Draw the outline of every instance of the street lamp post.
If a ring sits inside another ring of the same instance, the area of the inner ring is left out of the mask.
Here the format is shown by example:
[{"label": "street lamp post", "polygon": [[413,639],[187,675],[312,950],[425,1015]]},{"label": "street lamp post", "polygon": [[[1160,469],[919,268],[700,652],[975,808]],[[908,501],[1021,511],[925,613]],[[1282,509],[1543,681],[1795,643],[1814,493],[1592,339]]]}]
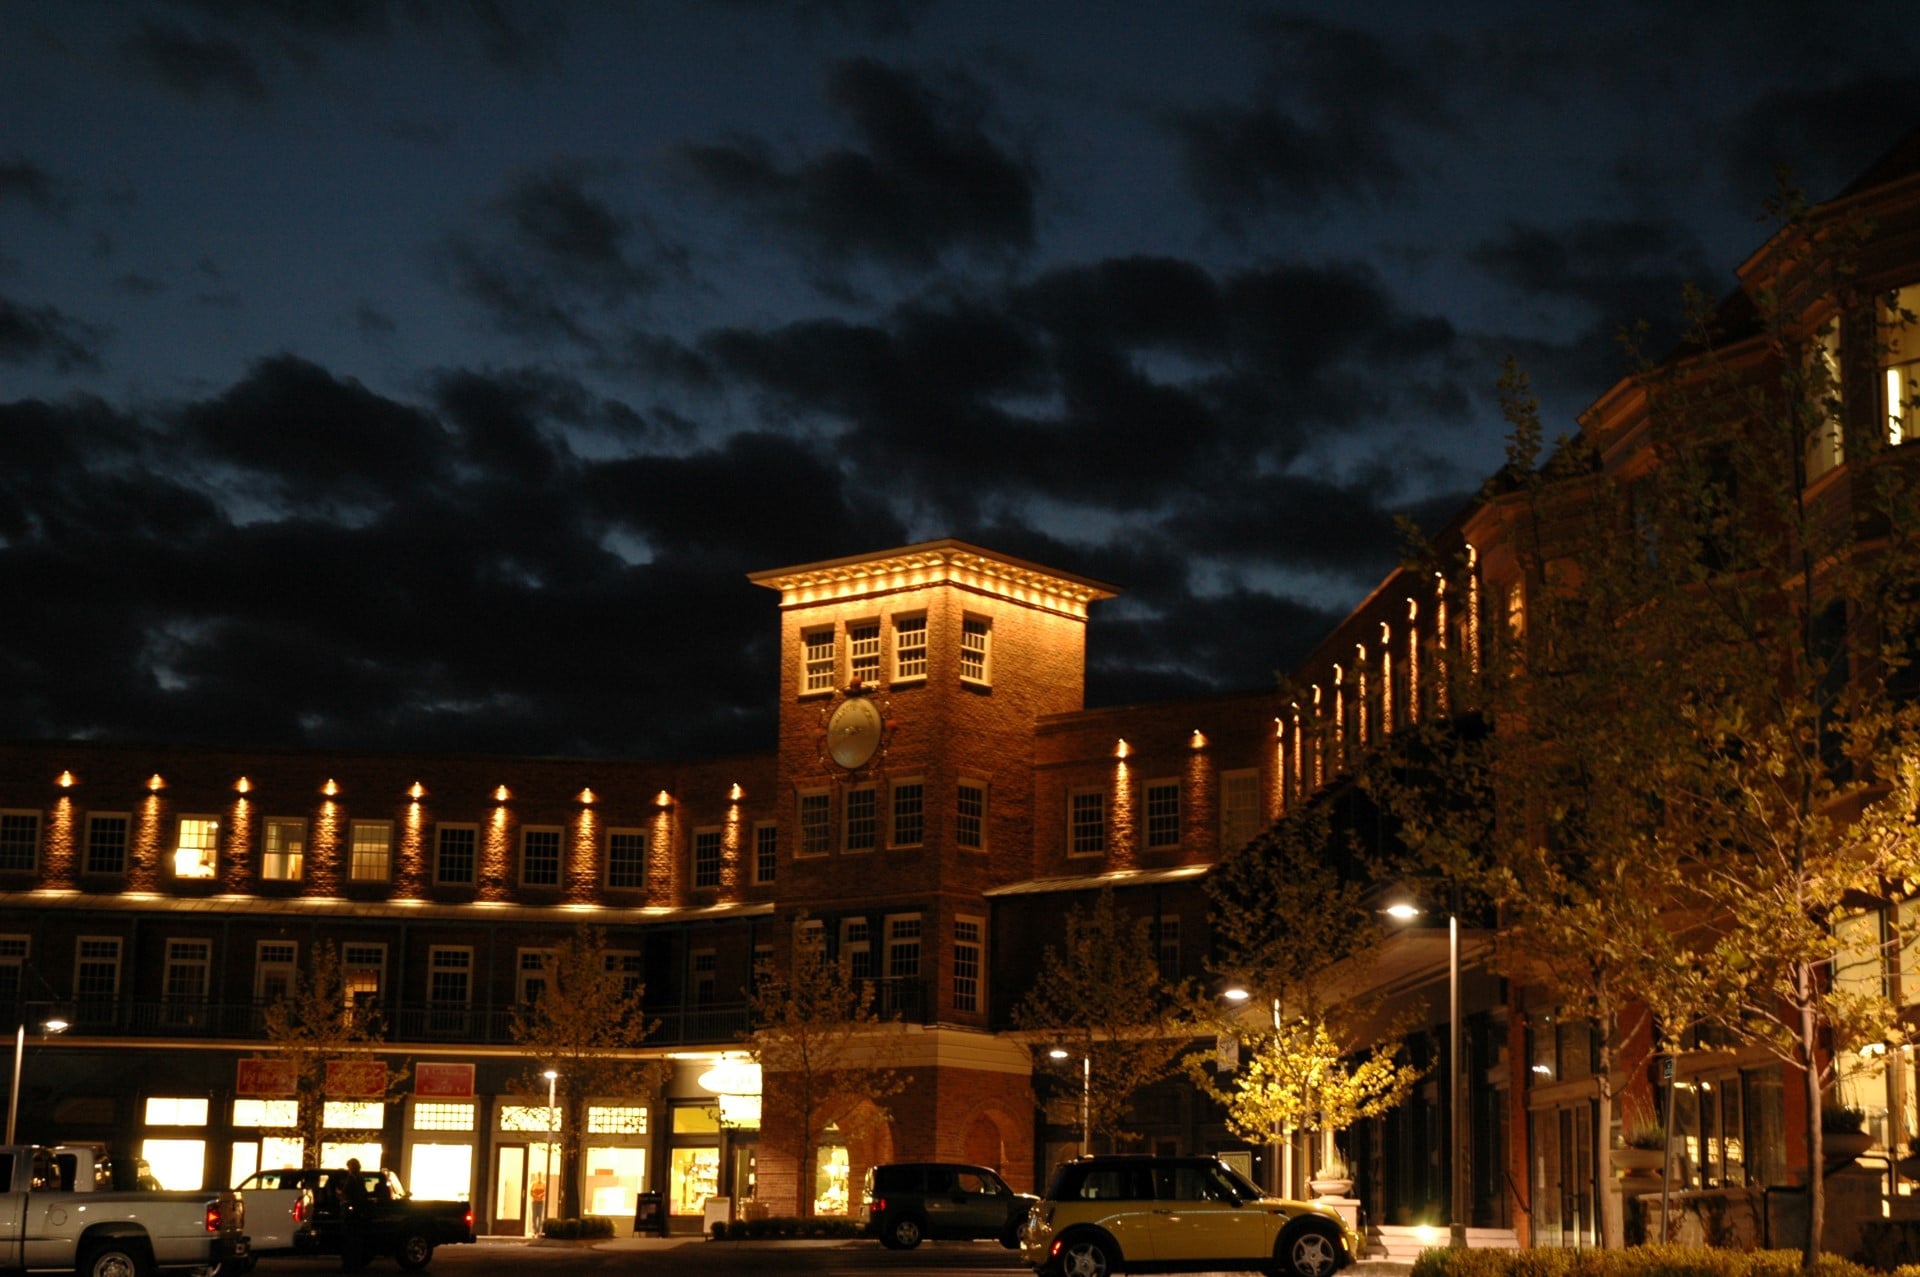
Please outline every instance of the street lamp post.
[{"label": "street lamp post", "polygon": [[[556,1126],[556,1088],[559,1075],[556,1070],[548,1069],[543,1074],[549,1085],[547,1108],[547,1136],[545,1154],[545,1193],[546,1213],[552,1217],[560,1206],[558,1188],[553,1172],[554,1137]],[[544,1220],[542,1226],[544,1232]]]},{"label": "street lamp post", "polygon": [[[1450,1215],[1449,1246],[1460,1249],[1466,1246],[1465,1203],[1465,1141],[1468,1136],[1462,1056],[1462,1024],[1460,1002],[1460,955],[1458,914],[1450,909],[1448,915],[1449,939],[1449,1068],[1451,1144],[1450,1151]],[[1391,916],[1404,922],[1418,916],[1424,911],[1409,903],[1395,903],[1385,910]]]},{"label": "street lamp post", "polygon": [[[1276,1120],[1269,1147],[1269,1188],[1276,1197],[1291,1196],[1293,1141]],[[1221,996],[1236,1005],[1248,1001],[1252,995],[1246,988],[1233,986],[1221,991]],[[1281,1027],[1280,998],[1271,999],[1272,1024],[1277,1038]]]},{"label": "street lamp post", "polygon": [[[14,1056],[10,1100],[5,1132],[5,1143],[12,1146],[15,1136],[19,1102],[22,1084],[26,1023],[22,1020],[17,1029]],[[57,1034],[69,1027],[65,1019],[54,1018],[40,1022],[39,1027],[43,1033]]]},{"label": "street lamp post", "polygon": [[[1081,1109],[1081,1134],[1080,1153],[1083,1157],[1091,1152],[1090,1143],[1090,1053],[1082,1056],[1083,1087]],[[1049,1057],[1058,1060],[1071,1058],[1070,1053],[1061,1048],[1054,1048],[1049,1051]]]}]

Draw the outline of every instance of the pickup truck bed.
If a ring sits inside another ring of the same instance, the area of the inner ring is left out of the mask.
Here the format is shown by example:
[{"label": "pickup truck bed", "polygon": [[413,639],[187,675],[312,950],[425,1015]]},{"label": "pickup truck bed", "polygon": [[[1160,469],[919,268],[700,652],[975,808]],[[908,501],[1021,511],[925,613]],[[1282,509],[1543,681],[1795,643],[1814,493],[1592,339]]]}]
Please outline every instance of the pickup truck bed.
[{"label": "pickup truck bed", "polygon": [[[368,1256],[392,1256],[403,1269],[418,1270],[426,1267],[438,1245],[475,1243],[470,1203],[459,1201],[434,1201],[407,1197],[392,1170],[361,1171],[368,1190],[369,1208],[365,1231]],[[306,1253],[335,1254],[341,1249],[339,1206],[333,1183],[350,1172],[326,1169],[306,1172],[316,1177],[318,1186],[305,1192],[298,1212],[299,1222],[293,1248]]]}]

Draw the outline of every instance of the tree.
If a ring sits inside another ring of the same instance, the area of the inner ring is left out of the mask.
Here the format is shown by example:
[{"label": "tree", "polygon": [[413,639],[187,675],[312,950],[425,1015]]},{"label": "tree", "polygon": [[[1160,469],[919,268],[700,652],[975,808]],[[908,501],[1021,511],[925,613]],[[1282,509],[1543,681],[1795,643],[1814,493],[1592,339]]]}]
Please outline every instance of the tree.
[{"label": "tree", "polygon": [[278,1057],[289,1074],[296,1103],[295,1125],[276,1132],[301,1139],[303,1166],[318,1167],[325,1127],[325,1105],[331,1093],[329,1083],[350,1075],[360,1080],[353,1098],[367,1098],[368,1082],[374,1083],[373,1094],[383,1103],[394,1102],[407,1072],[389,1069],[377,1050],[383,1041],[384,1023],[377,1011],[356,1001],[348,992],[337,950],[331,941],[314,945],[308,972],[296,977],[286,992],[264,1007],[263,1020],[271,1054]]},{"label": "tree", "polygon": [[[1045,1041],[1037,1064],[1062,1079],[1084,1101],[1089,1129],[1115,1137],[1122,1133],[1135,1094],[1174,1073],[1195,1032],[1180,992],[1165,978],[1158,963],[1150,919],[1127,915],[1107,887],[1090,907],[1076,906],[1066,913],[1062,944],[1047,948],[1034,981],[1012,1014],[1016,1026]],[[1058,1061],[1046,1053],[1046,1046],[1063,1050],[1069,1058]]]},{"label": "tree", "polygon": [[558,1181],[547,1185],[547,1217],[561,1218],[569,1196],[563,1187],[579,1182],[587,1103],[591,1098],[649,1093],[658,1082],[660,1066],[636,1055],[656,1024],[647,1020],[642,1008],[644,988],[622,962],[607,952],[602,931],[582,926],[543,956],[541,987],[535,997],[513,1009],[509,1032],[530,1059],[509,1085],[524,1095],[547,1095],[549,1070],[558,1115],[563,1170]]},{"label": "tree", "polygon": [[797,920],[787,967],[764,963],[757,968],[749,1005],[752,1027],[744,1037],[750,1055],[762,1067],[767,1113],[778,1112],[791,1119],[801,1138],[797,1153],[799,1214],[812,1215],[819,1149],[830,1126],[853,1132],[884,1114],[884,1102],[904,1090],[912,1078],[898,1067],[905,1051],[904,1029],[896,1015],[884,1016],[875,1010],[876,986],[872,980],[855,976],[848,960],[828,954],[823,929],[802,916]]},{"label": "tree", "polygon": [[[1270,1143],[1292,1130],[1312,1130],[1322,1135],[1318,1158],[1326,1162],[1334,1134],[1364,1117],[1377,1116],[1405,1100],[1423,1071],[1398,1061],[1400,1026],[1373,1033],[1375,1007],[1370,999],[1332,996],[1359,987],[1363,957],[1376,946],[1381,931],[1376,906],[1384,864],[1361,853],[1378,829],[1378,813],[1355,789],[1320,796],[1284,815],[1268,832],[1222,859],[1206,880],[1215,948],[1207,967],[1216,987],[1244,994],[1244,1001],[1262,1014],[1252,1031],[1208,997],[1195,1003],[1195,1020],[1243,1040],[1240,1068],[1223,1082],[1218,1073],[1219,1052],[1193,1052],[1183,1061],[1190,1079],[1224,1107],[1230,1127],[1247,1140]],[[1276,1162],[1273,1189],[1283,1192]]]}]

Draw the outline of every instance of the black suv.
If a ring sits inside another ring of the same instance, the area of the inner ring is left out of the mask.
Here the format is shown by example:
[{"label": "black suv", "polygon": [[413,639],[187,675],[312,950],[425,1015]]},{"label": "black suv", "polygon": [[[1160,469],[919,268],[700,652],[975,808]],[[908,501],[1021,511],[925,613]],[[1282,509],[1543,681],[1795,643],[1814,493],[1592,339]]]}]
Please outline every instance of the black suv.
[{"label": "black suv", "polygon": [[930,1162],[882,1164],[869,1169],[864,1180],[861,1214],[867,1231],[891,1249],[912,1249],[924,1239],[962,1239],[993,1238],[1009,1249],[1018,1246],[1018,1231],[1038,1197],[1014,1193],[992,1169],[974,1165]]}]

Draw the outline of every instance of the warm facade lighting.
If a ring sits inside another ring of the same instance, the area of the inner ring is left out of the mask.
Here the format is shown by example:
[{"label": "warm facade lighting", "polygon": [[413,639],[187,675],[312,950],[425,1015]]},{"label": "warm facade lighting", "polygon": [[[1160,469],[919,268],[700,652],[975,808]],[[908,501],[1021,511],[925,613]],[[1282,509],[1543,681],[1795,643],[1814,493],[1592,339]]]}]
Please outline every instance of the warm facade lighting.
[{"label": "warm facade lighting", "polygon": [[663,789],[656,795],[655,802],[656,806],[663,809],[668,808],[672,805],[672,798],[668,791]]},{"label": "warm facade lighting", "polygon": [[335,779],[329,778],[320,789],[323,795],[330,797],[336,796],[339,792],[339,787]]},{"label": "warm facade lighting", "polygon": [[164,788],[164,782],[162,777],[157,772],[148,779],[147,788],[152,792],[157,792]]},{"label": "warm facade lighting", "polygon": [[1195,729],[1190,739],[1190,747],[1195,750],[1201,750],[1207,747],[1209,742],[1204,734],[1200,730]]},{"label": "warm facade lighting", "polygon": [[424,785],[417,781],[407,791],[408,795],[413,802],[418,802],[425,797],[427,792]]},{"label": "warm facade lighting", "polygon": [[577,797],[579,802],[585,805],[590,805],[595,802],[596,796],[590,787],[586,787],[582,789]]},{"label": "warm facade lighting", "polygon": [[728,794],[729,801],[738,802],[744,799],[745,795],[745,791],[740,784],[734,783],[730,788]]},{"label": "warm facade lighting", "polygon": [[241,776],[236,781],[234,787],[236,792],[244,795],[251,792],[252,784],[249,778],[245,776]]},{"label": "warm facade lighting", "polygon": [[64,789],[71,788],[76,783],[76,779],[71,771],[63,770],[56,779],[56,783],[59,787]]},{"label": "warm facade lighting", "polygon": [[1117,740],[1114,752],[1116,758],[1124,759],[1128,757],[1130,753],[1130,747],[1123,737],[1122,739]]},{"label": "warm facade lighting", "polygon": [[504,785],[500,785],[494,792],[493,796],[496,802],[504,803],[510,800],[511,795],[509,789]]}]

